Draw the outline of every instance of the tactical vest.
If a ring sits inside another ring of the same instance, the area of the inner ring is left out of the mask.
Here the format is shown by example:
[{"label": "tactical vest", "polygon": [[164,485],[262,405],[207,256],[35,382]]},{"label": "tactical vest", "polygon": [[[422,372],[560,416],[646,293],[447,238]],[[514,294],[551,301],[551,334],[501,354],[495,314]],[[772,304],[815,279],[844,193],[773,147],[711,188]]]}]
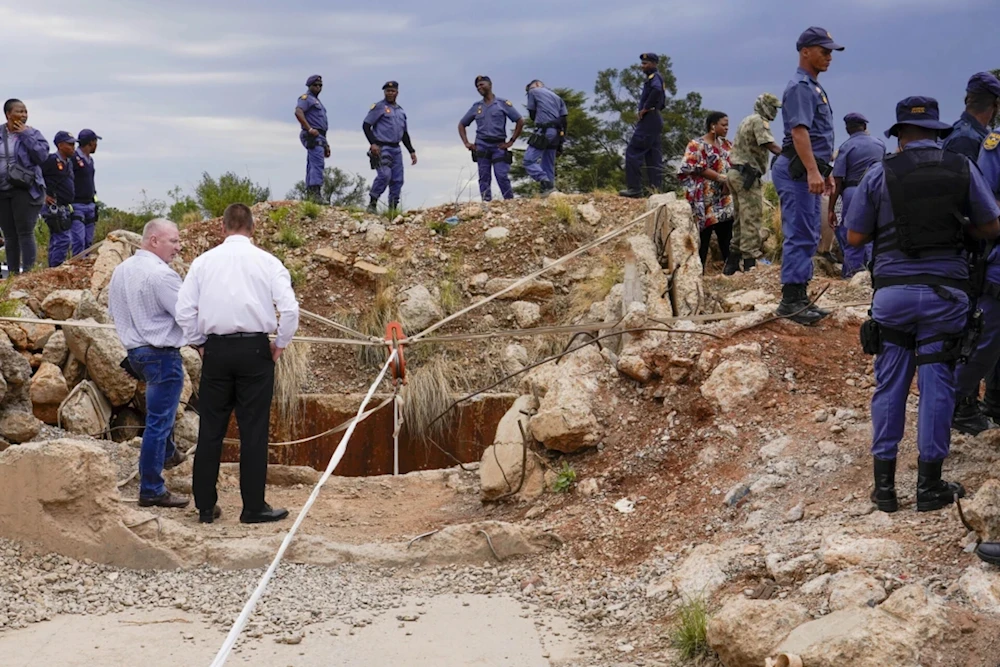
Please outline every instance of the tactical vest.
[{"label": "tactical vest", "polygon": [[[890,224],[878,229],[873,243],[873,256],[890,251],[898,251],[913,259],[962,255],[967,248],[964,232],[965,219],[961,213],[968,209],[968,196],[970,181],[969,163],[964,157],[938,148],[908,149],[883,159],[885,182],[895,218]],[[905,284],[940,285],[968,289],[968,282],[931,274],[902,277],[880,277],[876,274],[873,281],[875,288]],[[893,236],[886,238],[886,233],[891,231]]]}]

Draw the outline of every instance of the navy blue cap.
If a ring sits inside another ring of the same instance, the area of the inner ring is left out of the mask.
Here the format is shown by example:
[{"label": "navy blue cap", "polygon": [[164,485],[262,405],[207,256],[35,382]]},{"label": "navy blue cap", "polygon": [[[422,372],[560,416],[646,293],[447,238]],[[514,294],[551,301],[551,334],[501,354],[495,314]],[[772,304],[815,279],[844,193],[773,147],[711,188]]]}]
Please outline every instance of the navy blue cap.
[{"label": "navy blue cap", "polygon": [[485,81],[491,83],[493,83],[492,82],[489,76],[482,75],[478,75],[475,79],[475,84],[477,87],[480,82]]},{"label": "navy blue cap", "polygon": [[844,47],[836,43],[828,31],[820,27],[814,26],[808,28],[801,34],[796,43],[796,50],[799,51],[803,48],[811,46],[820,46],[831,50],[842,51]]},{"label": "navy blue cap", "polygon": [[658,65],[659,60],[659,56],[654,52],[649,52],[640,54],[640,61],[647,61]]},{"label": "navy blue cap", "polygon": [[306,81],[306,86],[310,86],[317,82],[322,84],[322,75],[315,74],[308,77]]},{"label": "navy blue cap", "polygon": [[389,88],[398,90],[399,86],[397,81],[388,81],[383,85],[382,90],[391,89]]},{"label": "navy blue cap", "polygon": [[971,93],[986,93],[1000,98],[1000,81],[996,76],[989,72],[979,72],[970,77],[967,86],[966,92]]},{"label": "navy blue cap", "polygon": [[861,114],[856,112],[852,112],[845,115],[844,119],[843,119],[846,125],[856,125],[860,124],[867,125],[869,122],[867,118]]},{"label": "navy blue cap", "polygon": [[896,116],[897,122],[889,129],[885,131],[885,137],[897,136],[900,125],[911,125],[928,129],[937,130],[942,138],[947,136],[953,129],[951,125],[940,121],[938,103],[936,99],[929,97],[914,96],[903,99],[896,105]]},{"label": "navy blue cap", "polygon": [[90,143],[91,141],[98,140],[102,140],[103,138],[97,135],[93,130],[89,129],[82,129],[78,134],[79,143],[84,144]]},{"label": "navy blue cap", "polygon": [[68,143],[75,143],[76,141],[75,137],[70,133],[66,131],[58,131],[55,136],[53,140],[53,144]]}]

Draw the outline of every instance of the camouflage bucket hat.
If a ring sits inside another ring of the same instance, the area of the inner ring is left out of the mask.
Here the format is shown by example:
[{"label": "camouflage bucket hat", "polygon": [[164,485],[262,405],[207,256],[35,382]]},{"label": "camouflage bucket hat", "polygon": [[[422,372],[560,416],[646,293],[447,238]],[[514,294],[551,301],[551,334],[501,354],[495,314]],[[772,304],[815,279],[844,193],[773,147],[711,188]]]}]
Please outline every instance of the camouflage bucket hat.
[{"label": "camouflage bucket hat", "polygon": [[754,111],[769,121],[774,120],[777,114],[777,110],[781,107],[781,102],[774,94],[768,93],[764,93],[758,97],[755,103]]}]

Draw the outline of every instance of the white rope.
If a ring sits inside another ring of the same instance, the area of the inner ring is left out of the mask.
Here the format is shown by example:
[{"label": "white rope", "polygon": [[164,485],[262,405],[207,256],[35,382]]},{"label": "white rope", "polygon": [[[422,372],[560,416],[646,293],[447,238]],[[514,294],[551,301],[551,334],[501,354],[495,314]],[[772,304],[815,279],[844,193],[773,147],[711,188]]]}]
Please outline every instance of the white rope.
[{"label": "white rope", "polygon": [[291,528],[284,538],[272,562],[229,632],[224,643],[212,663],[210,667],[222,667],[228,658],[239,636],[277,568],[300,526],[318,497],[319,492],[343,457],[349,440],[359,422],[364,409],[387,373],[390,363],[396,358],[396,351],[392,351],[358,409],[355,418],[343,436],[324,473],[310,495]]},{"label": "white rope", "polygon": [[394,476],[399,476],[399,437],[402,425],[402,417],[401,406],[402,400],[397,390],[396,394],[393,398],[393,406],[394,424],[393,435],[394,453],[393,464]]}]

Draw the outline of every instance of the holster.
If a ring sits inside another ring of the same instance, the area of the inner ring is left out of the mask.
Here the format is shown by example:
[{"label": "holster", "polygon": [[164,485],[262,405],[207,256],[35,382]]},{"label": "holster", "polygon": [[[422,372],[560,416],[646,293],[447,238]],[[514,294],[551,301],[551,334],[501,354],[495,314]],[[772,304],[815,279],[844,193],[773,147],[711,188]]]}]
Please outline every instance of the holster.
[{"label": "holster", "polygon": [[545,130],[533,132],[527,141],[528,145],[539,150],[546,150],[550,147],[548,139],[547,139]]},{"label": "holster", "polygon": [[862,324],[860,328],[860,340],[863,352],[868,355],[875,355],[880,353],[882,348],[881,330],[877,322],[872,319],[867,319]]},{"label": "holster", "polygon": [[978,348],[978,343],[984,328],[983,311],[976,307],[970,314],[968,323],[963,333],[959,348],[957,362],[966,364]]},{"label": "holster", "polygon": [[[807,175],[806,168],[794,148],[783,150],[782,155],[786,156],[789,160],[788,172],[792,180],[799,181],[806,179]],[[822,177],[826,178],[832,173],[833,167],[828,162],[815,158],[817,167]]]},{"label": "holster", "polygon": [[762,174],[748,165],[733,165],[733,168],[740,172],[743,178],[742,183],[742,187],[746,190],[751,189],[755,183],[757,181],[761,178]]},{"label": "holster", "polygon": [[52,235],[65,232],[70,230],[72,226],[72,219],[65,206],[59,206],[56,211],[48,210],[42,216]]},{"label": "holster", "polygon": [[381,162],[380,157],[369,150],[367,154],[370,164],[370,168],[373,170],[377,170],[379,167]]},{"label": "holster", "polygon": [[493,157],[492,163],[500,163],[513,164],[513,153],[509,151],[504,150],[502,155],[498,157]]}]

